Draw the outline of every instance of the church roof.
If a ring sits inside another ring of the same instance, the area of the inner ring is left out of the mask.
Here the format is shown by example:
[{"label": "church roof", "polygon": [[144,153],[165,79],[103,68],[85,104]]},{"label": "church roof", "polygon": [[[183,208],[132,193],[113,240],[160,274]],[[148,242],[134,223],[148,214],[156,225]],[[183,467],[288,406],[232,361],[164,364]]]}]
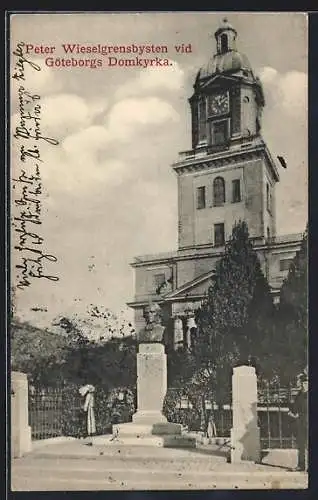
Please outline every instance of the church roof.
[{"label": "church roof", "polygon": [[212,76],[216,74],[229,73],[236,73],[242,70],[248,71],[251,74],[242,76],[252,76],[253,74],[251,65],[246,55],[237,50],[236,45],[237,32],[233,26],[228,22],[227,18],[224,18],[215,33],[215,36],[217,48],[216,52],[208,62],[199,71],[197,75],[197,80]]},{"label": "church roof", "polygon": [[232,50],[221,54],[217,54],[212,57],[207,64],[200,69],[197,76],[199,78],[205,78],[211,76],[215,74],[224,73],[231,73],[236,72],[242,70],[252,71],[252,68],[248,59],[246,55],[241,53],[237,51]]}]

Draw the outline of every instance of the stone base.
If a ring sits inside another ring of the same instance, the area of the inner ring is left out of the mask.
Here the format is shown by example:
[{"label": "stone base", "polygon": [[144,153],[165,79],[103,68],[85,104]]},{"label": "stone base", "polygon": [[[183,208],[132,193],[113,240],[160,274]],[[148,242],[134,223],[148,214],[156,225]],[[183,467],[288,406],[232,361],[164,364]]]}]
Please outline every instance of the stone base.
[{"label": "stone base", "polygon": [[128,446],[126,447],[135,446],[152,447],[159,448],[159,447],[166,448],[196,448],[196,439],[193,437],[189,437],[185,435],[164,435],[160,436],[152,435],[138,435],[134,436],[124,435],[111,437],[108,435],[104,436],[93,436],[92,441],[93,445],[120,446]]},{"label": "stone base", "polygon": [[254,427],[250,429],[246,428],[231,429],[231,463],[238,463],[244,461],[250,461],[255,463],[259,463],[261,459],[260,436],[260,431],[259,427]]},{"label": "stone base", "polygon": [[113,431],[113,435],[124,436],[131,436],[160,435],[181,435],[182,428],[181,424],[173,423],[165,422],[167,423],[159,423],[146,425],[131,423],[117,424],[112,427]]},{"label": "stone base", "polygon": [[109,439],[109,443],[125,445],[130,445],[153,446],[160,447],[195,448],[197,443],[196,438],[182,433],[182,428],[181,424],[165,422],[160,422],[153,424],[137,424],[133,422],[131,423],[117,424],[113,426],[113,436]]},{"label": "stone base", "polygon": [[137,424],[146,425],[153,425],[159,423],[167,423],[167,420],[165,416],[159,411],[153,411],[137,410],[137,411],[132,417],[132,419],[133,423]]}]

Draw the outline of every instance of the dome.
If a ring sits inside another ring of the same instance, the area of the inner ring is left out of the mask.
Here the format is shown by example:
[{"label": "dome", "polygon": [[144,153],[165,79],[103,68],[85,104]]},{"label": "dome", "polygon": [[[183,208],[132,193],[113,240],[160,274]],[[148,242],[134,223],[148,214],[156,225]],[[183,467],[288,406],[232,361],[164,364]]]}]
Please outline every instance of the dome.
[{"label": "dome", "polygon": [[231,73],[236,72],[242,70],[246,70],[252,73],[252,69],[247,56],[237,51],[230,51],[221,54],[217,54],[204,66],[199,70],[198,74],[198,78],[204,78],[215,74],[224,73]]},{"label": "dome", "polygon": [[235,73],[244,70],[250,74],[245,76],[249,76],[253,75],[252,68],[246,55],[239,52],[236,47],[237,30],[230,24],[226,18],[224,18],[221,24],[215,33],[216,45],[216,52],[206,65],[201,68],[197,76],[197,79],[201,79],[215,74],[226,73]]}]

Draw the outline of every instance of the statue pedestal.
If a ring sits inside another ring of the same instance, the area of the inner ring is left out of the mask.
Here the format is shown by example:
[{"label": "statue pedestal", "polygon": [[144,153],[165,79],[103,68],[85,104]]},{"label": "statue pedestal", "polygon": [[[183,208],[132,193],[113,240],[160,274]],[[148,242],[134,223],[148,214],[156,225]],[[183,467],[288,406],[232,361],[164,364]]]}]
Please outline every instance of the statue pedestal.
[{"label": "statue pedestal", "polygon": [[116,441],[125,444],[135,444],[172,447],[196,447],[196,439],[182,434],[182,428],[181,424],[167,422],[166,418],[162,412],[165,397],[167,389],[167,357],[164,350],[164,345],[160,343],[143,343],[139,345],[139,352],[137,355],[137,412],[133,415],[131,423],[117,424],[113,426],[114,444]]},{"label": "statue pedestal", "polygon": [[139,344],[139,352],[137,355],[137,411],[132,418],[133,422],[137,424],[149,424],[166,423],[167,420],[162,413],[162,410],[167,389],[167,359],[164,349],[164,345],[157,343]]}]

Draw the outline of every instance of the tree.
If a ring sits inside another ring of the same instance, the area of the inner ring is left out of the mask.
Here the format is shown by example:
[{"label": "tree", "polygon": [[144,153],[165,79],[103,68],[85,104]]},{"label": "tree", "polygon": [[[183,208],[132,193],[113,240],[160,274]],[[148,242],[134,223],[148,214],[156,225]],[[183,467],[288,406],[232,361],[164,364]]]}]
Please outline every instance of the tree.
[{"label": "tree", "polygon": [[225,252],[216,265],[214,276],[205,301],[198,314],[198,332],[195,352],[198,367],[204,367],[210,371],[210,390],[216,399],[222,400],[225,396],[230,384],[232,367],[238,364],[255,364],[260,371],[266,358],[267,339],[272,337],[272,324],[275,311],[268,283],[262,272],[258,256],[250,240],[247,223],[239,221],[233,228],[232,234],[225,247]]},{"label": "tree", "polygon": [[108,390],[121,386],[131,388],[135,386],[136,378],[136,343],[134,337],[126,337],[122,339],[111,339],[102,344],[90,342],[80,345],[76,348],[69,348],[67,353],[65,365],[63,367],[63,375],[64,379],[80,385],[90,383]]},{"label": "tree", "polygon": [[302,239],[300,249],[296,254],[290,266],[287,278],[284,282],[281,291],[281,298],[280,303],[281,309],[288,308],[299,329],[303,333],[307,333],[308,309],[308,292],[307,288],[308,284],[308,231],[307,227]]},{"label": "tree", "polygon": [[11,321],[10,330],[11,352],[11,366],[12,370],[20,371],[26,373],[29,377],[29,381],[35,385],[51,385],[58,384],[62,379],[62,368],[66,359],[66,351],[67,343],[66,339],[47,330],[37,328],[25,322],[21,322],[16,319]]},{"label": "tree", "polygon": [[66,360],[63,370],[64,379],[78,384],[87,383],[103,387],[108,390],[121,386],[131,387],[135,385],[136,375],[136,342],[132,325],[129,321],[119,317],[103,306],[96,306],[91,304],[83,315],[75,314],[69,317],[61,316],[54,320],[54,325],[59,327],[66,334],[68,341]]},{"label": "tree", "polygon": [[280,344],[275,350],[274,354],[277,361],[278,371],[279,374],[289,380],[294,379],[299,372],[305,368],[307,364],[308,322],[308,230],[306,227],[299,250],[296,254],[290,266],[288,275],[281,288],[280,301],[278,313],[278,320],[276,326],[277,334]]},{"label": "tree", "polygon": [[[53,322],[54,333],[45,329],[37,328],[30,324],[16,320],[11,320],[11,350],[12,368],[27,373],[31,382],[37,385],[54,385],[66,382],[78,384],[91,383],[108,390],[121,386],[134,387],[136,378],[136,341],[133,335],[134,330],[129,322],[121,319],[105,308],[91,305],[83,316],[75,315],[69,317],[61,316]],[[97,329],[99,335],[95,335]]]},{"label": "tree", "polygon": [[61,315],[54,319],[53,325],[59,328],[70,337],[73,337],[76,342],[83,343],[90,341],[101,343],[105,342],[110,339],[116,337],[123,337],[133,335],[135,331],[131,323],[122,316],[117,315],[104,306],[90,304],[84,312],[74,313],[68,316]]}]

